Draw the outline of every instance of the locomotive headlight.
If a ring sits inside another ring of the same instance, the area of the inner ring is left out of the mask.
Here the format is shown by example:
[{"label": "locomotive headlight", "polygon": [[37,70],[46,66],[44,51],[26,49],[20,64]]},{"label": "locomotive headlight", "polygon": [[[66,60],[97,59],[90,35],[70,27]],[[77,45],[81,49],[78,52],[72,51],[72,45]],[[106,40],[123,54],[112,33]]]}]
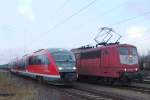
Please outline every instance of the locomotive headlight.
[{"label": "locomotive headlight", "polygon": [[74,70],[76,70],[76,67],[73,67]]},{"label": "locomotive headlight", "polygon": [[62,70],[62,67],[58,67],[59,70]]},{"label": "locomotive headlight", "polygon": [[124,71],[126,72],[127,70],[125,67]]},{"label": "locomotive headlight", "polygon": [[138,71],[138,68],[134,69],[137,71]]}]

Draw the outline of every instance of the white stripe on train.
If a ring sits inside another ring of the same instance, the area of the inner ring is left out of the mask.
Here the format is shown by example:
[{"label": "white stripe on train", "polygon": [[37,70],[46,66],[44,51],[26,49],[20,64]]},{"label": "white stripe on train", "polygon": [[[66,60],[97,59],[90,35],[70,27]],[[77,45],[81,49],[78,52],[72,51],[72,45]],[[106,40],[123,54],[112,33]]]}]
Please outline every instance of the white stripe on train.
[{"label": "white stripe on train", "polygon": [[20,71],[12,69],[11,70],[11,71],[17,73],[17,72],[25,74],[35,75],[36,76],[40,76],[52,78],[60,78],[60,75],[48,75],[44,74],[34,73],[26,71]]}]

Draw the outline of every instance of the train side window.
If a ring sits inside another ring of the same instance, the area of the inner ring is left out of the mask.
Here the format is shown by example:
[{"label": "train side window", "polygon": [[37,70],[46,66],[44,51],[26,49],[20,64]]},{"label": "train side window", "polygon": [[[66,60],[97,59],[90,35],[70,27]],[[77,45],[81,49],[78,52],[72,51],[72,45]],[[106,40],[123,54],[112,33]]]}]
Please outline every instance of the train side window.
[{"label": "train side window", "polygon": [[35,61],[35,57],[30,57],[29,60],[29,65],[34,65]]},{"label": "train side window", "polygon": [[45,55],[37,55],[39,56],[34,56],[29,58],[29,65],[46,65],[50,64],[49,60],[48,59]]},{"label": "train side window", "polygon": [[25,60],[22,60],[18,61],[17,67],[20,69],[25,69],[26,65],[26,61]]},{"label": "train side window", "polygon": [[50,64],[49,59],[44,55],[39,55],[38,57],[37,55],[38,62],[39,60],[38,64],[46,65]]},{"label": "train side window", "polygon": [[81,53],[81,58],[84,59],[91,59],[100,58],[101,56],[101,51],[99,50],[95,50],[97,51],[93,51]]}]

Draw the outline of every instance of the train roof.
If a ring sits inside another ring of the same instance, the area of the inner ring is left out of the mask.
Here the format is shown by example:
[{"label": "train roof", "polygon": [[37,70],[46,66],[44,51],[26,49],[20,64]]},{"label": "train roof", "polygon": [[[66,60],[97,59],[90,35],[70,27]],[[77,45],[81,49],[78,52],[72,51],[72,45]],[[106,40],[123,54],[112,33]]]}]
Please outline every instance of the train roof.
[{"label": "train roof", "polygon": [[67,49],[59,48],[49,48],[48,51],[52,53],[57,52],[63,52],[61,51],[65,52],[69,52],[68,51]]},{"label": "train roof", "polygon": [[50,48],[46,49],[40,49],[32,53],[35,55],[36,54],[41,54],[45,52],[51,52],[49,53],[60,52],[69,52],[69,50],[61,48]]},{"label": "train roof", "polygon": [[57,52],[63,52],[61,51],[65,52],[69,52],[69,50],[61,48],[50,48],[46,49],[40,49],[29,54],[26,54],[20,57],[17,57],[11,60],[11,62],[13,62],[17,60],[21,60],[34,55],[42,54],[48,52],[52,53]]},{"label": "train roof", "polygon": [[135,47],[134,45],[126,44],[114,44],[110,45],[105,45],[104,47],[104,45],[96,47],[92,46],[90,47],[85,47],[77,48],[70,50],[73,51],[75,53],[77,53],[85,51],[92,51],[100,49],[105,48],[117,47],[122,46]]}]

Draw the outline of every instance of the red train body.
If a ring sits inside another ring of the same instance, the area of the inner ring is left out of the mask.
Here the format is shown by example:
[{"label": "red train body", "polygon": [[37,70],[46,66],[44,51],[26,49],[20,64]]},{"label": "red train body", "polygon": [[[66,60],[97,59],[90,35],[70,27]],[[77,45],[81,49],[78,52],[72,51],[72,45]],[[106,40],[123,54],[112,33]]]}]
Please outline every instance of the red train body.
[{"label": "red train body", "polygon": [[107,45],[99,47],[86,47],[74,49],[71,50],[74,52],[76,58],[76,62],[77,70],[79,76],[77,77],[81,78],[94,77],[98,79],[102,79],[106,81],[108,81],[112,83],[116,80],[120,80],[124,82],[127,81],[131,81],[134,79],[141,79],[141,75],[139,72],[138,56],[136,47],[131,45],[125,44],[114,44],[110,45]]},{"label": "red train body", "polygon": [[34,78],[35,78],[40,81],[44,80],[53,82],[57,82],[57,84],[68,83],[75,81],[77,78],[75,63],[75,59],[73,54],[70,51],[62,49],[47,49],[43,50],[40,50],[30,55],[27,55],[19,59],[17,59],[11,62],[10,64],[11,68],[11,72],[12,72],[23,75],[28,76]]}]

